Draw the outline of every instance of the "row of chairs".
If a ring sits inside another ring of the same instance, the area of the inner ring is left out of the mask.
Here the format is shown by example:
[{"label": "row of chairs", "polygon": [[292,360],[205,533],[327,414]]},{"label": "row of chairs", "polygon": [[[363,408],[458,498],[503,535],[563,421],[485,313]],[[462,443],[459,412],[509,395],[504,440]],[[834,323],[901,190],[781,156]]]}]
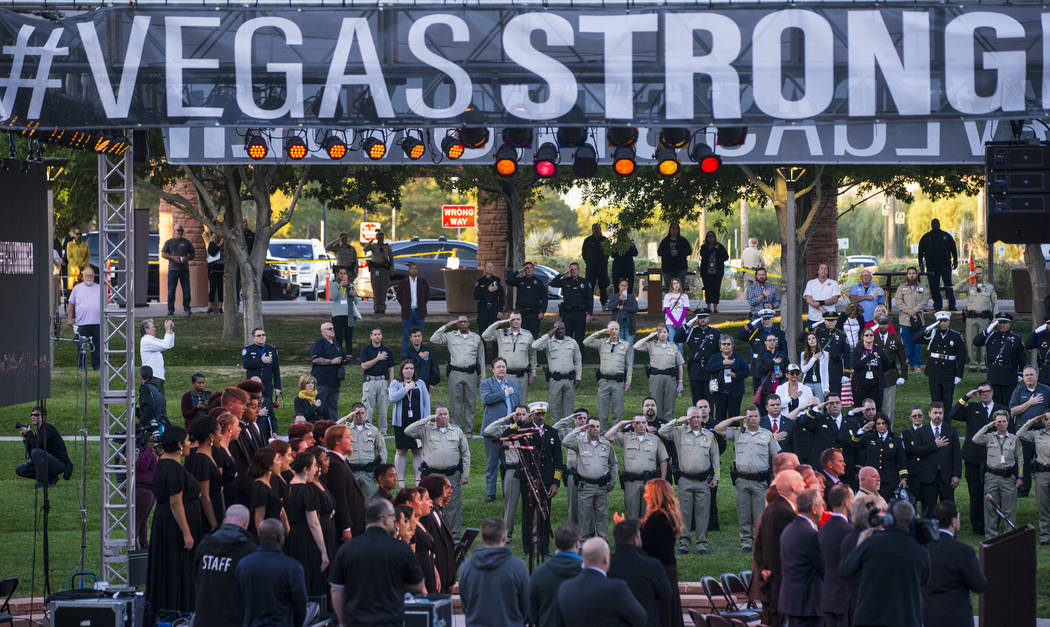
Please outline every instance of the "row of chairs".
[{"label": "row of chairs", "polygon": [[[702,578],[700,582],[712,613],[705,615],[694,609],[687,610],[696,627],[745,627],[750,623],[759,620],[761,613],[750,595],[751,571],[743,571],[738,574],[732,573],[723,573],[719,579],[708,576]],[[741,596],[748,599],[744,607],[740,607],[737,600]]]}]

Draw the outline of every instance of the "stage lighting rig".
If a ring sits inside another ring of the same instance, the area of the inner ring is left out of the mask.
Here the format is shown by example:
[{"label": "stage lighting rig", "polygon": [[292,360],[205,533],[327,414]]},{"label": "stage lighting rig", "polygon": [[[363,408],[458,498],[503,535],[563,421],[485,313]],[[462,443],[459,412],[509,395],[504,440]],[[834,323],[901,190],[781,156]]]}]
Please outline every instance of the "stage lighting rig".
[{"label": "stage lighting rig", "polygon": [[616,147],[625,147],[630,148],[634,147],[637,142],[638,136],[638,129],[633,127],[617,127],[608,129],[607,134],[607,140],[610,145]]},{"label": "stage lighting rig", "polygon": [[678,149],[688,145],[691,135],[688,129],[684,128],[665,128],[660,131],[659,141],[661,146],[673,149]]},{"label": "stage lighting rig", "polygon": [[339,160],[346,156],[348,149],[345,139],[337,134],[333,131],[327,131],[324,135],[320,143],[322,148],[331,160]]},{"label": "stage lighting rig", "polygon": [[573,175],[577,178],[589,178],[594,177],[597,173],[598,167],[597,154],[595,148],[589,144],[585,143],[576,150],[573,156]]},{"label": "stage lighting rig", "polygon": [[533,132],[532,128],[515,127],[502,129],[502,137],[504,142],[516,148],[531,148],[533,140]]},{"label": "stage lighting rig", "polygon": [[380,160],[386,155],[387,147],[383,141],[375,137],[367,137],[361,142],[361,147],[365,155],[369,157],[372,160]]},{"label": "stage lighting rig", "polygon": [[288,158],[295,161],[299,161],[305,158],[309,152],[305,141],[303,137],[297,134],[285,136],[285,153]]},{"label": "stage lighting rig", "polygon": [[655,151],[655,159],[657,162],[658,171],[662,177],[671,177],[678,173],[680,168],[680,164],[675,150],[667,147],[661,147]]},{"label": "stage lighting rig", "polygon": [[505,142],[495,153],[495,162],[494,166],[498,175],[507,178],[515,176],[517,171],[517,162],[518,158],[517,149]]},{"label": "stage lighting rig", "polygon": [[551,142],[546,142],[539,147],[535,153],[534,158],[534,165],[536,174],[541,178],[551,178],[556,174],[557,168],[557,163],[560,159],[560,153],[557,147]]},{"label": "stage lighting rig", "polygon": [[417,131],[417,135],[413,135],[410,131],[406,131],[404,137],[401,142],[401,148],[406,158],[414,161],[419,159],[426,153],[426,147],[422,139],[423,138],[422,131]]},{"label": "stage lighting rig", "polygon": [[635,171],[636,167],[636,163],[635,159],[636,155],[634,148],[630,147],[617,147],[613,153],[613,165],[615,173],[619,176],[624,177],[632,175]]},{"label": "stage lighting rig", "polygon": [[441,142],[441,151],[446,157],[452,160],[457,160],[463,155],[465,148],[464,144],[454,134],[450,133],[443,138]]},{"label": "stage lighting rig", "polygon": [[269,150],[268,145],[262,133],[259,129],[248,129],[245,135],[245,140],[244,149],[250,159],[257,160],[264,159],[268,154]]},{"label": "stage lighting rig", "polygon": [[719,127],[717,130],[717,145],[729,148],[736,147],[744,144],[747,137],[747,127]]},{"label": "stage lighting rig", "polygon": [[699,141],[693,144],[689,154],[691,160],[697,163],[700,173],[704,175],[713,175],[718,171],[721,165],[721,157],[715,154],[713,150],[705,143]]},{"label": "stage lighting rig", "polygon": [[585,144],[588,130],[584,127],[564,127],[557,130],[556,135],[556,140],[559,147],[566,148],[571,148],[580,147]]}]

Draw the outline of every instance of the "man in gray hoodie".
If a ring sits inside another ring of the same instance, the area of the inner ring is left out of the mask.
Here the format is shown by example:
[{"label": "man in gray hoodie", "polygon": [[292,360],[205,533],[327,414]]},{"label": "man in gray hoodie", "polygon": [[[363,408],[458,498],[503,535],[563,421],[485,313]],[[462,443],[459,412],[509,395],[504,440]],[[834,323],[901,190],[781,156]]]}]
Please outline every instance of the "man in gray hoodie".
[{"label": "man in gray hoodie", "polygon": [[484,546],[474,551],[460,569],[459,588],[467,627],[523,627],[527,616],[529,575],[525,563],[512,555],[510,548],[506,547],[507,536],[505,521],[501,518],[488,518],[481,525],[481,535]]}]

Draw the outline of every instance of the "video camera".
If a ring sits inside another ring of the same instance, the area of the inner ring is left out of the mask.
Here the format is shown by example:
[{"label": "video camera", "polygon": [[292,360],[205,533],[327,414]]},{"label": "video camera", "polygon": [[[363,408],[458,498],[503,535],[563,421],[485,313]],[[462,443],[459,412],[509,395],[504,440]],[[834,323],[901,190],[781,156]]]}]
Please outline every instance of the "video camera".
[{"label": "video camera", "polygon": [[16,422],[15,425],[15,429],[21,430],[24,429],[30,429],[33,427],[29,424],[28,424],[20,422]]},{"label": "video camera", "polygon": [[[915,517],[910,528],[910,532],[920,544],[927,544],[939,540],[940,532],[936,521],[932,519]],[[882,512],[873,502],[869,502],[866,506],[868,513],[868,523],[870,528],[880,527],[884,529],[891,527],[895,524],[895,518],[890,511]]]}]

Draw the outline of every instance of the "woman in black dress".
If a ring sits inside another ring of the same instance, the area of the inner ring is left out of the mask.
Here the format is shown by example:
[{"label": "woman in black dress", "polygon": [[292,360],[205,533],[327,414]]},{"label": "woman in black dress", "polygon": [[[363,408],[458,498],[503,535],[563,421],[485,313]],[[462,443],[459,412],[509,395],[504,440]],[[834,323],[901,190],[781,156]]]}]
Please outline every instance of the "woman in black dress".
[{"label": "woman in black dress", "polygon": [[416,560],[424,574],[424,585],[426,593],[434,593],[440,591],[440,581],[436,566],[436,560],[433,550],[434,538],[421,524],[422,518],[430,514],[432,507],[432,502],[427,491],[421,488],[409,487],[400,490],[395,500],[395,505],[408,505],[413,508],[417,522],[411,541],[414,548]]},{"label": "woman in black dress", "polygon": [[181,464],[184,455],[190,450],[190,443],[184,428],[171,426],[167,428],[160,440],[163,453],[157,463],[153,483],[156,506],[151,527],[149,553],[149,573],[147,585],[147,599],[154,611],[163,610],[191,611],[194,607],[194,546],[201,536],[200,484]]},{"label": "woman in black dress", "polygon": [[289,486],[294,474],[290,468],[290,464],[295,455],[290,453],[290,445],[284,441],[275,439],[267,445],[278,453],[275,461],[274,476],[271,478],[270,485],[279,495],[283,507],[289,495]]},{"label": "woman in black dress", "polygon": [[206,414],[193,421],[189,439],[197,445],[186,458],[185,467],[200,483],[202,511],[207,525],[205,529],[209,532],[218,528],[224,518],[225,510],[222,488],[222,475],[219,467],[213,458],[213,451],[220,439],[220,428],[216,418]]},{"label": "woman in black dress", "polygon": [[661,626],[666,627],[684,627],[675,553],[675,544],[683,525],[678,502],[669,483],[661,478],[647,481],[644,493],[647,513],[641,524],[640,532],[643,551],[657,559],[663,564],[672,588],[671,598],[661,606]]},{"label": "woman in black dress", "polygon": [[227,412],[219,415],[217,420],[220,430],[219,445],[212,445],[212,456],[221,473],[221,483],[223,494],[223,500],[225,504],[235,504],[236,483],[238,478],[238,470],[236,461],[231,453],[230,448],[240,435],[240,423],[234,415]]},{"label": "woman in black dress", "polygon": [[267,518],[275,518],[281,520],[287,533],[288,523],[281,502],[279,493],[270,486],[279,469],[276,459],[277,455],[275,450],[268,447],[259,449],[254,453],[247,473],[247,477],[250,483],[249,492],[249,510],[252,514],[249,529],[250,533],[255,534],[259,524]]},{"label": "woman in black dress", "polygon": [[420,471],[421,458],[419,445],[416,439],[405,435],[404,430],[413,423],[430,415],[430,399],[427,384],[416,380],[415,367],[413,361],[403,361],[400,367],[399,378],[389,382],[388,396],[392,406],[392,420],[396,449],[394,463],[398,478],[398,486],[404,486],[404,481],[408,451],[412,451],[415,475],[417,482],[421,478]]},{"label": "woman in black dress", "polygon": [[725,263],[728,259],[728,253],[725,247],[717,241],[714,231],[708,231],[705,237],[705,242],[700,248],[700,273],[704,288],[704,298],[709,310],[713,313],[717,312],[717,308],[720,301],[720,290],[725,271]]},{"label": "woman in black dress", "polygon": [[319,516],[320,502],[320,494],[311,483],[312,478],[320,473],[315,455],[311,453],[301,453],[292,461],[291,468],[294,474],[285,507],[290,527],[286,542],[286,553],[302,564],[305,576],[307,592],[309,596],[325,596],[327,589],[326,576],[322,573],[328,569],[329,557],[323,534]]},{"label": "woman in black dress", "polygon": [[315,456],[318,472],[311,478],[310,482],[317,492],[319,500],[318,514],[325,543],[330,560],[334,556],[337,549],[335,524],[334,520],[335,504],[334,497],[322,481],[322,477],[327,476],[329,466],[328,453],[320,447],[312,447],[305,451]]}]

